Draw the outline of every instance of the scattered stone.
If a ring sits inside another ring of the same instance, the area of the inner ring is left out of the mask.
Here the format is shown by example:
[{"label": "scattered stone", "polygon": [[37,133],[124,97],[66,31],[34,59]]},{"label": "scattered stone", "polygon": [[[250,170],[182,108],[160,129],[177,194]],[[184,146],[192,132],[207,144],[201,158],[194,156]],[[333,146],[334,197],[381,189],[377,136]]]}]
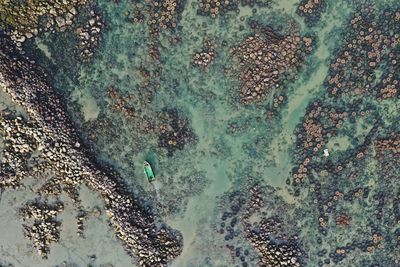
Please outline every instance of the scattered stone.
[{"label": "scattered stone", "polygon": [[195,53],[193,57],[192,61],[194,65],[199,66],[206,68],[215,61],[215,44],[211,41],[206,41],[203,46],[202,50]]},{"label": "scattered stone", "polygon": [[79,37],[79,43],[78,48],[80,57],[84,62],[88,62],[93,57],[95,49],[98,46],[101,36],[102,29],[104,28],[104,22],[100,13],[94,11],[93,6],[89,12],[89,19],[88,17],[87,22],[84,26],[76,28],[76,32]]},{"label": "scattered stone", "polygon": [[23,217],[24,221],[30,221],[33,223],[30,225],[24,225],[24,233],[27,238],[33,241],[33,245],[37,250],[39,255],[46,259],[50,250],[49,246],[51,243],[55,243],[59,242],[60,236],[60,229],[61,223],[55,220],[57,214],[63,211],[64,206],[61,202],[57,202],[51,205],[37,200],[33,202],[27,203],[24,207],[20,209],[19,214]]},{"label": "scattered stone", "polygon": [[98,207],[94,207],[92,210],[92,212],[91,212],[94,217],[99,218],[101,215],[101,211]]}]

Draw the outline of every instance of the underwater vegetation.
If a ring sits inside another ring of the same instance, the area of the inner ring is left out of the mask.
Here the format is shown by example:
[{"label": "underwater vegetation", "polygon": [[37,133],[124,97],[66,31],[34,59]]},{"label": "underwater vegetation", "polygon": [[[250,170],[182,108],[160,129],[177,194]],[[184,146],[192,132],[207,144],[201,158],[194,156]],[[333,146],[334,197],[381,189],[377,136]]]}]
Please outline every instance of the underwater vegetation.
[{"label": "underwater vegetation", "polygon": [[[397,1],[265,0],[102,0],[74,1],[6,0],[0,2],[0,212],[0,266],[247,266],[285,267],[316,266],[369,266],[392,267],[400,266],[400,130],[399,124],[400,40],[400,6]],[[156,179],[149,183],[143,172],[143,161],[150,162]]]}]

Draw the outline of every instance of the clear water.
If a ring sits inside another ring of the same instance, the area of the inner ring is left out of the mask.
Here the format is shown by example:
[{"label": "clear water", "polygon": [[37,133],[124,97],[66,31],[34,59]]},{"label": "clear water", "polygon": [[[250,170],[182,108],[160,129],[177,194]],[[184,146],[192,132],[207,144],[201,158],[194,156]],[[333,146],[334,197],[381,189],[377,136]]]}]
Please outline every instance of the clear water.
[{"label": "clear water", "polygon": [[[318,211],[312,205],[312,193],[305,190],[297,198],[293,194],[293,188],[285,182],[292,177],[293,151],[296,139],[294,131],[303,118],[310,103],[326,93],[324,85],[334,51],[343,41],[335,36],[346,27],[353,8],[347,1],[337,2],[329,1],[328,9],[322,16],[320,23],[310,29],[296,13],[298,0],[275,1],[270,8],[258,8],[254,14],[251,7],[241,7],[237,16],[233,11],[224,18],[213,19],[196,15],[197,1],[187,0],[177,33],[163,32],[159,38],[162,67],[160,76],[154,75],[157,65],[147,54],[150,38],[146,24],[134,24],[124,15],[132,10],[131,1],[121,0],[118,4],[105,0],[99,0],[97,6],[103,13],[107,26],[104,30],[100,46],[91,63],[71,65],[58,52],[69,44],[57,43],[51,35],[38,36],[35,42],[40,64],[47,69],[58,66],[53,73],[55,89],[61,93],[74,122],[85,138],[92,131],[95,136],[92,146],[98,159],[112,165],[134,190],[145,196],[155,205],[173,205],[178,211],[160,215],[165,222],[183,234],[184,248],[182,253],[170,266],[206,266],[205,259],[214,266],[239,266],[226,250],[223,236],[216,234],[214,227],[220,216],[218,212],[224,194],[241,189],[250,175],[275,189],[274,195],[292,208],[286,216],[295,216],[295,209],[310,215],[308,219],[299,219],[297,227],[302,229],[300,235],[312,255],[308,260],[308,266],[317,266],[316,251],[325,248],[330,249],[347,243],[352,235],[366,225],[362,209],[356,204],[341,202],[338,209],[351,212],[355,227],[342,230],[326,237],[327,242],[321,245],[312,236],[318,224]],[[236,67],[228,50],[252,32],[247,23],[250,18],[258,18],[265,24],[285,25],[289,19],[298,24],[301,34],[312,32],[317,38],[316,50],[307,58],[295,81],[276,89],[262,104],[242,105],[237,102],[237,78],[229,75],[229,67]],[[0,231],[0,259],[18,266],[133,266],[132,262],[108,226],[104,212],[98,219],[91,215],[87,222],[84,239],[77,237],[74,221],[76,210],[69,204],[60,218],[63,223],[61,243],[52,245],[48,261],[40,259],[22,234],[21,222],[16,213],[21,203],[34,198],[35,194],[25,188],[14,191],[4,190],[0,204],[0,230],[10,225],[18,225],[9,231]],[[166,151],[158,147],[155,135],[144,135],[136,121],[127,119],[112,108],[113,103],[106,90],[112,85],[124,96],[132,95],[132,104],[141,99],[143,78],[138,71],[142,66],[150,71],[159,84],[154,90],[154,98],[151,103],[139,103],[140,116],[157,120],[158,113],[165,107],[179,109],[189,120],[197,141],[168,157]],[[215,62],[206,70],[191,65],[192,56],[208,38],[217,42]],[[331,139],[326,145],[332,155],[354,148],[349,137],[344,134]],[[101,200],[86,188],[82,188],[80,197],[85,209],[89,211],[96,206],[103,209]],[[273,94],[284,93],[288,100],[278,111],[278,116],[268,119],[265,111],[272,106]],[[142,162],[150,157],[155,166],[157,181],[150,185],[143,175]],[[355,135],[363,139],[372,126],[360,120],[355,123]],[[232,121],[244,126],[242,131],[232,134],[228,130]],[[0,107],[12,106],[11,102],[1,96]],[[366,166],[373,174],[376,170],[376,161]],[[173,45],[169,40],[174,37],[181,37],[179,45]],[[199,185],[199,192],[189,192],[192,184]],[[372,176],[364,185],[374,186],[376,182]],[[391,107],[393,118],[398,117],[398,112]],[[41,182],[31,181],[33,188]],[[66,38],[64,33],[58,33],[59,38]],[[323,182],[323,175],[316,174]]]}]

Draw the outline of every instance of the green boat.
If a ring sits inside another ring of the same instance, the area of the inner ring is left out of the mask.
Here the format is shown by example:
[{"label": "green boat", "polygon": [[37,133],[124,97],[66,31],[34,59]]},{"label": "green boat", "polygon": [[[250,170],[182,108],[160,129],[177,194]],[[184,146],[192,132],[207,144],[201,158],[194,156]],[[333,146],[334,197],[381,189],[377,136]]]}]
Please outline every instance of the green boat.
[{"label": "green boat", "polygon": [[145,173],[147,178],[149,182],[151,182],[155,180],[155,176],[151,166],[147,161],[144,161],[144,173]]}]

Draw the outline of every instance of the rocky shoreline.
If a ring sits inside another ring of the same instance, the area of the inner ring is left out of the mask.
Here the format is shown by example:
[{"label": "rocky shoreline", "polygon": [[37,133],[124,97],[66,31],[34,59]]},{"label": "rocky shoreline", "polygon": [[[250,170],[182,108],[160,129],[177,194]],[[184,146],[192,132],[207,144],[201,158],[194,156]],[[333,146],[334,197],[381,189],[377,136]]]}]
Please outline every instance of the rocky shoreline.
[{"label": "rocky shoreline", "polygon": [[[89,157],[70,121],[61,102],[47,81],[47,75],[29,59],[24,57],[15,47],[12,41],[6,36],[0,36],[0,88],[10,95],[13,101],[26,109],[32,122],[36,125],[35,130],[28,127],[24,134],[31,136],[37,144],[38,149],[42,154],[44,159],[50,163],[50,168],[61,178],[60,182],[72,183],[78,185],[84,183],[99,194],[104,200],[108,216],[117,236],[121,239],[126,250],[132,257],[136,259],[140,266],[166,266],[168,262],[174,259],[182,252],[183,242],[181,234],[160,223],[150,209],[143,206],[137,198],[132,195],[116,173],[110,170],[104,170],[98,167]],[[4,169],[0,175],[0,185],[5,177],[13,176],[12,170],[7,174]]]}]

